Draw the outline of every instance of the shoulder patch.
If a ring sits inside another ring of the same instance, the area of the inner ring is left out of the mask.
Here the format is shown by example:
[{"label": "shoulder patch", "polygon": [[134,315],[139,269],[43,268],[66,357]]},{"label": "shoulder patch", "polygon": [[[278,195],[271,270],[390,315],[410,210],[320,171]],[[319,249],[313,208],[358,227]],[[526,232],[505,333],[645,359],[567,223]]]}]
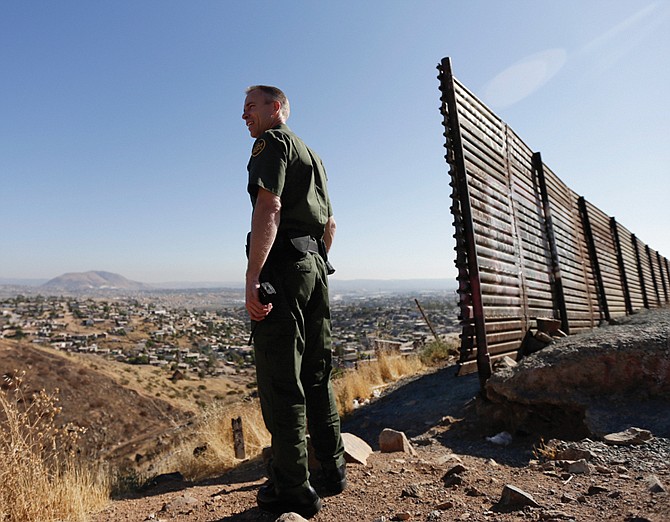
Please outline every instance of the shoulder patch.
[{"label": "shoulder patch", "polygon": [[254,145],[253,149],[252,150],[252,157],[255,157],[259,155],[264,149],[266,145],[266,143],[264,139],[258,139]]}]

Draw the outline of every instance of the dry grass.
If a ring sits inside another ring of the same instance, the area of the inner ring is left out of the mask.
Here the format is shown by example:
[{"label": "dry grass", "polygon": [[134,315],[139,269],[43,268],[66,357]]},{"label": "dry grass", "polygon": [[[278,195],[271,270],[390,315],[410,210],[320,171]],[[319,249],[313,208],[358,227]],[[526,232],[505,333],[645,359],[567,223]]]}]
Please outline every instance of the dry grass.
[{"label": "dry grass", "polygon": [[242,421],[246,458],[252,458],[260,454],[263,448],[270,444],[270,436],[264,426],[258,400],[233,404],[214,405],[204,412],[192,435],[182,442],[177,449],[155,470],[159,473],[164,473],[179,470],[187,480],[198,480],[214,476],[240,463],[235,456],[233,440],[232,419],[240,417]]},{"label": "dry grass", "polygon": [[346,415],[367,399],[373,398],[375,390],[388,384],[395,382],[403,377],[418,374],[426,368],[418,357],[412,356],[404,356],[387,353],[381,353],[376,360],[368,362],[361,362],[356,370],[350,370],[344,373],[339,379],[335,380],[334,385],[338,409],[341,415]]},{"label": "dry grass", "polygon": [[57,404],[57,398],[43,392],[26,398],[21,391],[21,380],[19,376],[5,378],[0,395],[0,520],[8,522],[22,522],[81,521],[86,520],[87,514],[104,506],[109,499],[109,486],[108,475],[101,470],[91,468],[89,463],[77,461],[76,449],[79,430],[73,426],[57,427],[56,418],[60,410]]},{"label": "dry grass", "polygon": [[[253,458],[261,454],[263,448],[270,444],[270,435],[265,429],[258,400],[233,404],[226,404],[211,407],[204,412],[192,435],[182,442],[177,450],[165,457],[161,464],[154,467],[153,471],[157,474],[179,470],[187,480],[198,480],[214,476],[237,465],[240,461],[235,457],[231,419],[241,417],[243,426],[246,457]],[[339,411],[343,415],[354,409],[354,400],[361,402],[365,399],[372,398],[375,390],[405,376],[417,374],[425,368],[418,357],[406,357],[382,353],[378,360],[359,365],[358,369],[348,371],[333,382]]]},{"label": "dry grass", "polygon": [[439,362],[459,355],[460,351],[460,337],[458,333],[453,333],[442,337],[440,340],[433,340],[427,343],[420,355],[422,361],[429,366]]}]

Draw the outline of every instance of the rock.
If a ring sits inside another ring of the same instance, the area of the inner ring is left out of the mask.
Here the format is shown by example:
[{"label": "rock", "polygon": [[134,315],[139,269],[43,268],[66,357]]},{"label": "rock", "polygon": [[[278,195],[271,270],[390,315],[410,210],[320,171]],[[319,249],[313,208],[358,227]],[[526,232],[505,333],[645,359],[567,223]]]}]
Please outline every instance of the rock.
[{"label": "rock", "polygon": [[379,444],[381,453],[403,452],[412,455],[416,455],[416,452],[403,432],[398,431],[387,428],[381,432],[379,439]]},{"label": "rock", "polygon": [[594,456],[592,452],[588,450],[581,449],[575,448],[567,448],[565,449],[556,451],[554,458],[554,460],[564,460],[568,461],[587,460],[593,460]]},{"label": "rock", "polygon": [[512,441],[512,435],[505,431],[503,431],[494,436],[490,437],[486,437],[487,441],[497,445],[504,446],[508,446]]},{"label": "rock", "polygon": [[[605,327],[569,336],[523,359],[517,367],[495,372],[486,382],[485,389],[489,417],[500,422],[500,428],[513,433],[519,429],[545,437],[571,440],[586,437],[599,437],[624,430],[631,426],[642,426],[658,437],[670,438],[670,417],[666,413],[670,404],[670,367],[667,363],[667,323],[663,315],[660,320],[644,319],[641,314],[628,320],[626,327]],[[540,344],[531,334],[531,338]]]},{"label": "rock", "polygon": [[463,484],[463,478],[459,475],[452,475],[450,476],[446,476],[443,478],[445,487],[452,488],[454,488]]},{"label": "rock", "polygon": [[581,459],[576,461],[557,461],[558,466],[559,465],[569,473],[572,474],[591,474],[591,469],[589,465],[585,459]]},{"label": "rock", "polygon": [[493,365],[493,370],[496,371],[503,368],[514,368],[519,364],[515,360],[508,356],[504,356],[503,358],[497,359]]},{"label": "rock", "polygon": [[539,515],[539,520],[544,521],[572,520],[576,520],[574,516],[564,512],[560,511],[552,510],[544,511]]},{"label": "rock", "polygon": [[447,510],[452,509],[455,505],[453,501],[449,500],[437,504],[439,505],[435,506],[440,510]]},{"label": "rock", "polygon": [[550,335],[544,332],[540,331],[538,331],[534,336],[536,340],[540,341],[540,342],[549,345],[547,344],[551,344],[555,341],[554,340]]},{"label": "rock", "polygon": [[[345,449],[344,459],[347,463],[367,465],[367,459],[373,452],[372,448],[362,439],[350,433],[342,433],[342,437]],[[317,470],[321,468],[321,464],[316,458],[315,451],[311,442],[311,436],[307,438],[308,447],[308,461],[309,469],[313,470]],[[272,452],[271,448],[263,448],[263,459],[267,466],[268,459],[272,456]]]},{"label": "rock", "polygon": [[143,491],[159,486],[174,486],[180,484],[184,481],[184,477],[179,471],[175,471],[158,475],[148,482],[141,487],[139,491]]},{"label": "rock", "polygon": [[587,461],[582,459],[570,463],[567,467],[567,471],[572,474],[591,474],[591,469]]},{"label": "rock", "polygon": [[605,435],[603,438],[606,443],[616,445],[636,445],[645,443],[652,439],[653,435],[650,431],[634,427],[632,427],[621,432]]},{"label": "rock", "polygon": [[465,494],[468,496],[472,497],[476,497],[485,496],[485,495],[486,494],[474,487],[469,487],[465,489]]},{"label": "rock", "polygon": [[174,514],[190,514],[200,502],[197,499],[189,495],[185,494],[178,497],[172,501],[164,504],[161,510],[162,512],[166,512]]},{"label": "rock", "polygon": [[592,496],[601,493],[607,492],[609,491],[607,487],[595,485],[592,485],[588,487],[587,495]]},{"label": "rock", "polygon": [[367,459],[373,452],[372,448],[362,439],[350,433],[342,433],[342,437],[345,449],[345,461],[349,463],[361,464],[365,466],[367,465]]},{"label": "rock", "polygon": [[654,475],[647,478],[648,487],[648,491],[651,493],[662,493],[667,492],[666,487],[662,484],[659,478]]},{"label": "rock", "polygon": [[443,477],[443,479],[444,479],[453,475],[459,475],[467,471],[467,468],[462,464],[457,464],[448,470]]},{"label": "rock", "polygon": [[279,518],[277,518],[275,522],[307,522],[307,520],[300,515],[296,513],[290,512],[291,513],[286,513],[282,514]]},{"label": "rock", "polygon": [[392,519],[392,520],[397,521],[406,521],[411,519],[411,514],[408,512],[401,512],[396,514],[395,514]]},{"label": "rock", "polygon": [[460,463],[462,463],[462,459],[457,455],[452,453],[447,455],[439,457],[435,463],[436,465],[441,466],[449,462],[454,461]]},{"label": "rock", "polygon": [[540,506],[530,494],[512,485],[505,485],[503,489],[499,504],[508,507],[518,507],[520,508],[525,506],[540,507]]},{"label": "rock", "polygon": [[420,486],[413,484],[411,484],[402,489],[401,496],[402,497],[420,498],[424,495]]},{"label": "rock", "polygon": [[552,335],[558,332],[561,326],[561,321],[557,319],[551,318],[537,318],[536,321],[538,330],[547,334]]}]

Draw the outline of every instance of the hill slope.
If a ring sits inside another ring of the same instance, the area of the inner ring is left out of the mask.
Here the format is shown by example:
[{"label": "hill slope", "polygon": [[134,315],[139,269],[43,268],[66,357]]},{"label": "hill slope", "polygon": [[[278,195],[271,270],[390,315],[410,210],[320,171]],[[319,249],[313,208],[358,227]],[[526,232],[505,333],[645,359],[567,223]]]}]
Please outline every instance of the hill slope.
[{"label": "hill slope", "polygon": [[150,286],[139,282],[129,280],[118,274],[102,271],[87,271],[89,272],[71,273],[63,274],[44,283],[41,288],[51,290],[60,289],[68,291],[103,290],[140,290],[152,288]]},{"label": "hill slope", "polygon": [[159,436],[185,423],[193,416],[192,412],[166,401],[121,384],[124,375],[114,377],[101,370],[107,362],[98,358],[94,364],[84,364],[79,357],[48,349],[40,348],[27,344],[0,341],[0,373],[8,377],[23,373],[21,390],[27,399],[41,390],[58,397],[62,410],[57,419],[60,425],[72,423],[87,430],[82,437],[80,451],[91,458],[104,457],[111,461],[119,462],[134,456],[134,452],[142,447],[143,441],[151,440],[154,447],[160,440]]}]

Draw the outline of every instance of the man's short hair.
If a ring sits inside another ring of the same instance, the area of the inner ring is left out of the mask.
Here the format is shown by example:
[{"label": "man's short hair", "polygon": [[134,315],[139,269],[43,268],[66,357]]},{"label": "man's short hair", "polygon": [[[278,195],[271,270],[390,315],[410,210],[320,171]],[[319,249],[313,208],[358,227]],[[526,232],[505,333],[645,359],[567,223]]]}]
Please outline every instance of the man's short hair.
[{"label": "man's short hair", "polygon": [[287,120],[290,114],[290,105],[288,99],[282,90],[274,86],[260,85],[254,85],[246,88],[245,94],[248,94],[253,91],[258,90],[263,92],[268,102],[278,101],[281,106],[280,111],[280,115],[283,119],[283,122]]}]

